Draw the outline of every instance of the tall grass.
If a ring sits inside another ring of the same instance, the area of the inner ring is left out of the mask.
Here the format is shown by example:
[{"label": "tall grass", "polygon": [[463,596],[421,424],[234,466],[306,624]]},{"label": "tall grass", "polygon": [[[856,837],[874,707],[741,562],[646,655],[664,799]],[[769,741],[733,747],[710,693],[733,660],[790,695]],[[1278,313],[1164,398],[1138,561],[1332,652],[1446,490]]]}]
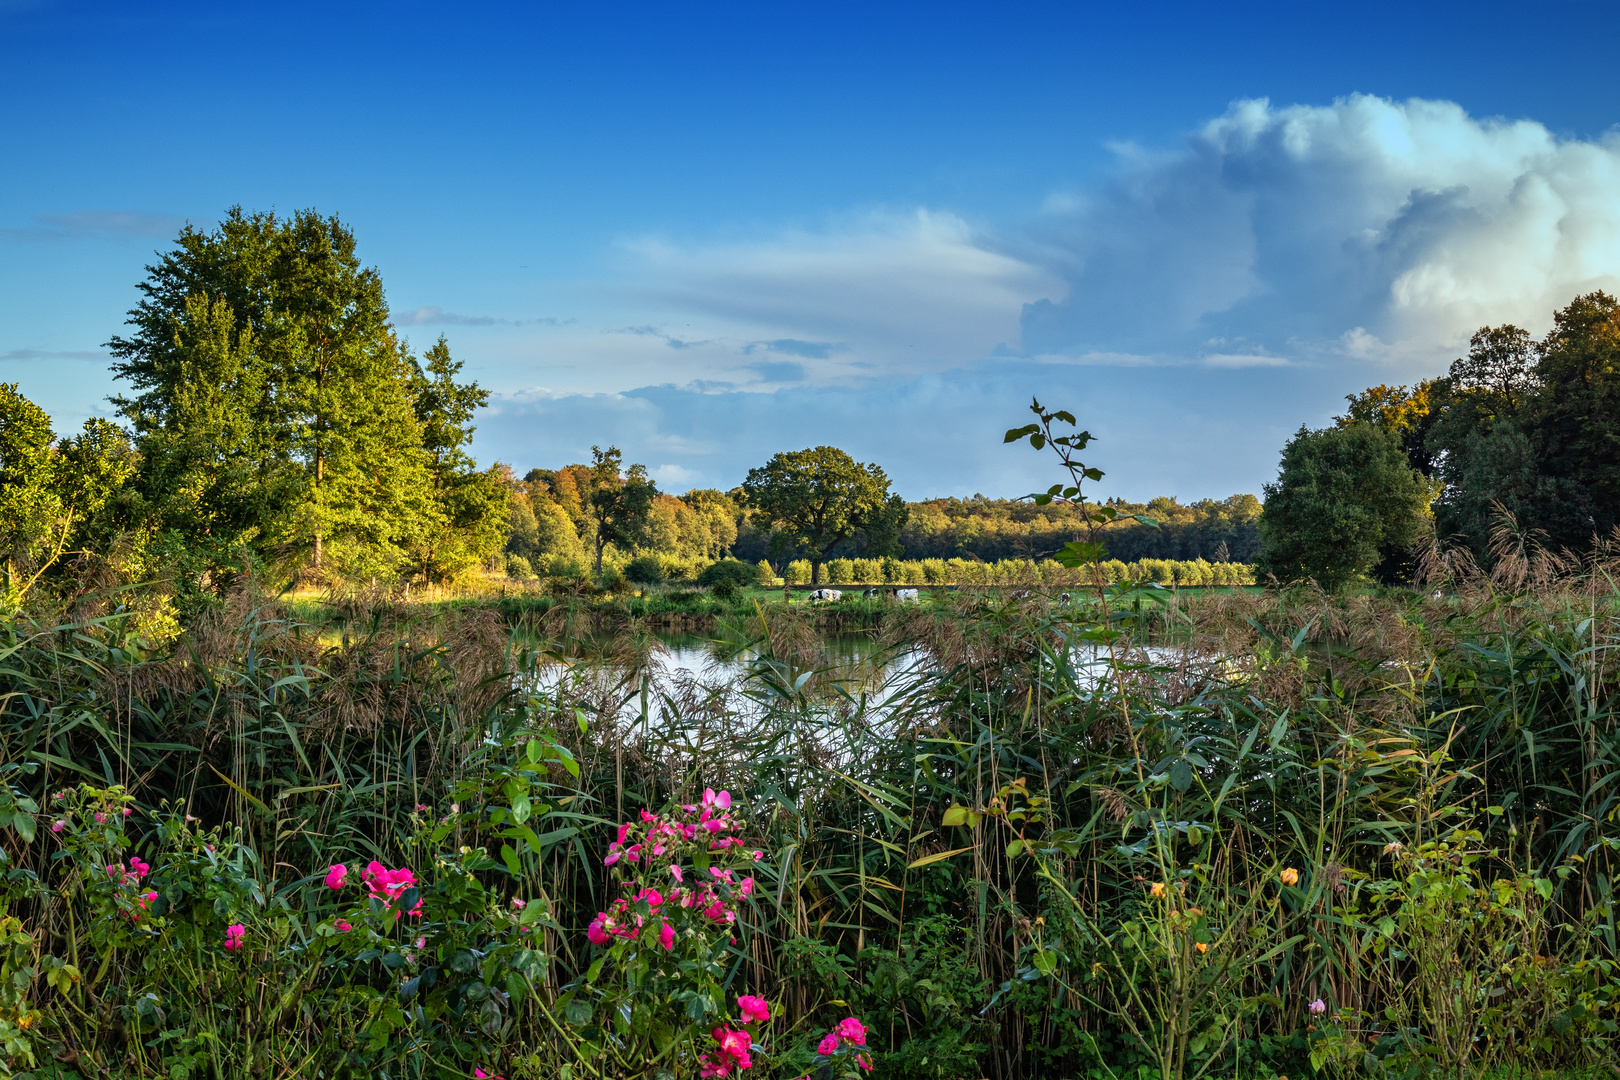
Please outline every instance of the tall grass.
[{"label": "tall grass", "polygon": [[[576,649],[577,625],[504,619],[493,607],[439,611],[357,600],[317,634],[265,598],[244,594],[195,624],[172,650],[150,655],[115,615],[0,627],[0,748],[13,796],[38,805],[37,826],[5,830],[10,912],[27,943],[29,1028],[43,1071],[68,1061],[86,1075],[467,1076],[477,1064],[510,1077],[594,1076],[551,1002],[592,960],[583,929],[611,894],[601,857],[618,821],[714,787],[745,794],[762,851],[761,896],[737,930],[732,973],[780,1006],[759,1072],[798,1077],[811,1062],[805,1039],[850,1010],[871,1023],[880,1077],[1260,1076],[1612,1065],[1616,1004],[1613,892],[1617,800],[1614,689],[1617,594],[1602,570],[1493,580],[1461,568],[1441,589],[1336,599],[1306,590],[1213,596],[1169,606],[1159,590],[1116,591],[1107,649],[1094,611],[1045,594],[969,589],[926,609],[887,607],[871,633],[901,664],[882,695],[820,648],[812,613],[778,604],[726,619],[717,633],[746,663],[745,678],[722,684],[659,675],[634,620],[601,627],[595,652]],[[402,1014],[400,1052],[376,1050],[371,1026],[401,990],[381,959],[334,961],[311,944],[320,877],[332,863],[447,864],[489,853],[467,871],[496,901],[515,895],[545,908],[532,938],[546,962],[459,998],[438,1019]],[[170,811],[244,853],[231,872],[279,913],[283,935],[249,976],[197,944],[195,970],[144,968],[148,945],[96,945],[50,829],[53,794],[80,785],[133,798],[132,853],[179,852]],[[520,843],[510,812],[521,779],[530,838]],[[76,960],[80,982],[48,981],[52,958]],[[557,750],[523,772],[530,738]],[[1465,1017],[1472,1026],[1464,1044],[1444,1040]]]}]

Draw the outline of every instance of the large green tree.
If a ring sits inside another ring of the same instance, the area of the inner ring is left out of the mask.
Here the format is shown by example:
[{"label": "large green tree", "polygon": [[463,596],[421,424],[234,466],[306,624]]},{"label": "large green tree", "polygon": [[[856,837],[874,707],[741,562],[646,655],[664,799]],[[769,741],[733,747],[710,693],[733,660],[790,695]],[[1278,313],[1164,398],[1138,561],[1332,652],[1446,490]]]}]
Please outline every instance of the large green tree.
[{"label": "large green tree", "polygon": [[438,554],[445,531],[499,541],[499,530],[475,527],[487,514],[504,521],[504,502],[461,480],[472,470],[460,451],[471,431],[466,420],[482,399],[476,386],[459,386],[446,348],[430,354],[425,372],[392,330],[379,273],[360,264],[352,231],[337,218],[302,210],[288,218],[234,209],[209,232],[188,225],[138,286],[143,298],[129,316],[129,332],[110,341],[115,373],[133,392],[114,400],[134,431],[142,462],[139,490],[150,523],[223,560],[249,548],[261,554],[349,574],[391,574],[411,564],[435,574],[447,564]]},{"label": "large green tree", "polygon": [[812,564],[811,584],[820,584],[821,566],[837,546],[864,532],[872,539],[867,548],[882,547],[889,554],[905,521],[905,504],[889,492],[889,482],[883,470],[875,464],[859,464],[847,453],[835,447],[822,446],[800,451],[777,453],[765,465],[750,470],[741,488],[746,504],[753,514],[756,525],[771,532],[777,550],[790,547],[805,554]]},{"label": "large green tree", "polygon": [[1263,545],[1259,568],[1285,581],[1311,579],[1332,592],[1380,567],[1394,568],[1412,543],[1428,501],[1428,485],[1410,465],[1397,434],[1367,423],[1355,423],[1314,432],[1302,427],[1283,449],[1278,482],[1264,486],[1266,497],[1260,524]]},{"label": "large green tree", "polygon": [[586,493],[586,508],[594,524],[595,573],[600,576],[605,547],[611,542],[626,552],[640,545],[646,533],[648,522],[658,491],[643,465],[636,464],[624,469],[621,451],[611,446],[605,451],[593,445],[588,489]]}]

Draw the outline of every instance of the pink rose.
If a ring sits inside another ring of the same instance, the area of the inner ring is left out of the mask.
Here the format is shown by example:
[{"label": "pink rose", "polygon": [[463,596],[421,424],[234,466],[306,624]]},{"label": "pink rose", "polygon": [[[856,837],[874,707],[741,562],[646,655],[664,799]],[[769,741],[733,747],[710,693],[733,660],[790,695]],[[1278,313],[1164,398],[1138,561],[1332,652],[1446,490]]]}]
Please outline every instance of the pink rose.
[{"label": "pink rose", "polygon": [[344,886],[347,872],[346,864],[335,864],[330,867],[325,879],[325,886],[332,890],[339,890]]},{"label": "pink rose", "polygon": [[673,928],[669,922],[663,921],[659,936],[660,944],[668,951],[673,949],[675,938],[675,933]]},{"label": "pink rose", "polygon": [[767,1004],[763,998],[750,995],[739,995],[737,1000],[743,1024],[769,1020],[769,1012]]},{"label": "pink rose", "polygon": [[245,933],[245,927],[241,924],[231,924],[226,931],[225,948],[229,951],[235,951],[243,948]]},{"label": "pink rose", "polygon": [[750,1051],[751,1047],[751,1038],[746,1032],[733,1029],[715,1028],[712,1035],[720,1045],[721,1052],[734,1060],[740,1069],[747,1069],[751,1067]]},{"label": "pink rose", "polygon": [[836,1029],[836,1033],[840,1038],[858,1046],[865,1046],[867,1027],[854,1017],[849,1017],[839,1023]]},{"label": "pink rose", "polygon": [[839,1044],[838,1036],[833,1032],[828,1032],[821,1041],[817,1048],[817,1053],[824,1056],[829,1056],[835,1052]]},{"label": "pink rose", "polygon": [[341,933],[346,933],[352,930],[352,925],[343,919],[338,918],[334,924],[337,930]]},{"label": "pink rose", "polygon": [[598,917],[589,925],[587,933],[588,940],[593,944],[604,945],[608,942],[608,936],[605,930],[605,925],[607,918],[606,913],[599,913]]}]

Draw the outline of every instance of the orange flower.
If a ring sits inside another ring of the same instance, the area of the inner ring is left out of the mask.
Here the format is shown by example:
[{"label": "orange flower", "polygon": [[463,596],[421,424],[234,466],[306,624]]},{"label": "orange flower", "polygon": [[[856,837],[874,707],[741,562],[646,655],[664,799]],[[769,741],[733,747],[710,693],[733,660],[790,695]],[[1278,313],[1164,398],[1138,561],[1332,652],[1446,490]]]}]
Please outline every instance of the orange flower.
[{"label": "orange flower", "polygon": [[1164,883],[1160,882],[1154,882],[1150,888],[1150,894],[1155,897],[1161,897],[1165,895],[1166,891]]},{"label": "orange flower", "polygon": [[1280,878],[1283,884],[1289,886],[1296,885],[1299,879],[1299,871],[1294,868],[1286,868],[1281,871]]},{"label": "orange flower", "polygon": [[1195,944],[1195,947],[1199,953],[1206,953],[1208,947],[1206,943],[1200,942]]}]

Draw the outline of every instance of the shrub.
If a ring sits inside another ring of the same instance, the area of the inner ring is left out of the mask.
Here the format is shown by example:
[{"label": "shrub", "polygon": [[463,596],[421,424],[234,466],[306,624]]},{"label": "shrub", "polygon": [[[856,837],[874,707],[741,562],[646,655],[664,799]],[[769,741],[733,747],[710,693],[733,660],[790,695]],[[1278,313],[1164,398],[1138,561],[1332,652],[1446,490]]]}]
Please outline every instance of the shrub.
[{"label": "shrub", "polygon": [[812,567],[808,560],[801,559],[790,562],[786,567],[783,575],[788,584],[802,584],[810,581]]},{"label": "shrub", "polygon": [[827,561],[824,565],[826,579],[829,584],[845,584],[853,581],[854,567],[852,560],[845,558],[838,558]]},{"label": "shrub", "polygon": [[757,566],[739,560],[727,558],[711,564],[697,576],[697,583],[712,588],[722,581],[727,581],[737,588],[754,586],[759,583],[760,574]]},{"label": "shrub", "polygon": [[505,571],[507,577],[521,580],[533,578],[535,574],[531,565],[527,559],[519,555],[511,555],[506,558]]},{"label": "shrub", "polygon": [[662,583],[666,577],[660,558],[655,555],[642,555],[631,560],[625,567],[624,574],[630,581],[646,585],[654,585]]}]

